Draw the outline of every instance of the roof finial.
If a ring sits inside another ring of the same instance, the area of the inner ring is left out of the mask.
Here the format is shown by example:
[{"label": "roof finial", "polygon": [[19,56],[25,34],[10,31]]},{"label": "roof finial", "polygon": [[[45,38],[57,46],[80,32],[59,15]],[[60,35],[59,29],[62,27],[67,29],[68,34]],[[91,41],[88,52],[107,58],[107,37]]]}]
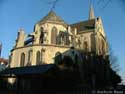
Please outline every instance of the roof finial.
[{"label": "roof finial", "polygon": [[91,1],[92,0],[89,0],[89,8],[90,6],[89,13],[89,20],[96,18],[95,17],[93,7]]}]

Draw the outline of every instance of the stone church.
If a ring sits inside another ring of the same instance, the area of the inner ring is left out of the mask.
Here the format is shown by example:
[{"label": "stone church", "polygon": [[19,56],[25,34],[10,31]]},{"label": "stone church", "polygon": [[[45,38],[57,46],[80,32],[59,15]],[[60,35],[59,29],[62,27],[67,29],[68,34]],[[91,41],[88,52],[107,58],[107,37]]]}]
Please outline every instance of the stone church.
[{"label": "stone church", "polygon": [[102,22],[101,17],[95,17],[92,5],[91,6],[89,12],[89,16],[88,20],[70,24],[64,23],[66,22],[59,17],[58,17],[54,11],[50,11],[47,15],[38,22],[36,23],[34,27],[34,31],[27,35],[25,33],[23,29],[21,29],[19,30],[15,45],[11,51],[10,60],[10,67],[18,67],[31,66],[45,64],[50,64],[54,63],[54,58],[57,53],[63,53],[70,49],[72,47],[73,47],[78,50],[80,50],[84,52],[94,52],[98,55],[102,55],[104,56],[108,54],[108,45]]}]

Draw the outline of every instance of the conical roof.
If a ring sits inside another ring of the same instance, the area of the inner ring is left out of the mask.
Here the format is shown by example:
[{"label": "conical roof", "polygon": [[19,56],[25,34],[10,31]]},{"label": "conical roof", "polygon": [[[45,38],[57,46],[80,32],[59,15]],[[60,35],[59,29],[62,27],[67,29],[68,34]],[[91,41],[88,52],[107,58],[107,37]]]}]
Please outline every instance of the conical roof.
[{"label": "conical roof", "polygon": [[67,25],[59,16],[58,17],[54,11],[50,11],[43,19],[38,22],[39,23],[51,22],[55,23],[53,22],[63,24]]}]

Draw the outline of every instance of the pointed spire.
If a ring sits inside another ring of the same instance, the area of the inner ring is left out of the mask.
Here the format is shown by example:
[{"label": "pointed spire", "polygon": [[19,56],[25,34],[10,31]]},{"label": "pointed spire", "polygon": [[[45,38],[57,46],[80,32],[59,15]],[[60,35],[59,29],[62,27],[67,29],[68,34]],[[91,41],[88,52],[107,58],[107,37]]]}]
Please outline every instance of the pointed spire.
[{"label": "pointed spire", "polygon": [[91,0],[89,0],[90,5],[89,16],[89,20],[94,19],[95,18],[94,11],[93,7],[91,3]]}]

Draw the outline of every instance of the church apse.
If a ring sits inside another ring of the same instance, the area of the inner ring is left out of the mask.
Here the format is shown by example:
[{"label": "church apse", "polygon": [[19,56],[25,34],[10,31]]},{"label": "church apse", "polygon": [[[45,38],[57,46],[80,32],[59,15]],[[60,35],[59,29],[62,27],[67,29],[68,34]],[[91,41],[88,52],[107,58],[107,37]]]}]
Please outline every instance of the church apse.
[{"label": "church apse", "polygon": [[[45,64],[49,64],[54,63],[54,59],[53,59],[56,52],[60,52],[62,53],[68,50],[72,47],[73,47],[79,50],[83,50],[85,52],[92,52],[99,53],[97,52],[101,50],[101,53],[104,53],[104,51],[102,51],[102,46],[97,46],[100,45],[99,40],[96,38],[104,37],[105,39],[105,36],[101,36],[101,35],[105,35],[103,31],[102,33],[99,28],[101,27],[101,30],[103,30],[101,18],[97,18],[92,16],[91,19],[85,21],[77,22],[79,23],[68,24],[63,21],[59,16],[57,16],[55,12],[51,11],[41,20],[35,24],[34,29],[34,31],[29,34],[26,35],[24,31],[25,30],[20,30],[19,34],[17,39],[15,48],[13,48],[11,52],[13,55],[12,57],[13,60],[11,60],[14,66],[12,67],[20,67],[19,62],[21,53],[27,53],[25,54],[25,58],[27,65],[25,66],[31,66]],[[31,49],[32,49],[32,54],[30,55],[28,54]],[[104,42],[103,40],[102,45],[105,45],[105,41]],[[37,54],[38,51],[40,51],[40,54]],[[44,49],[44,52],[41,50]],[[17,57],[15,58],[13,58],[13,57]],[[31,57],[30,59],[28,58]],[[19,63],[14,63],[17,62]]]}]

